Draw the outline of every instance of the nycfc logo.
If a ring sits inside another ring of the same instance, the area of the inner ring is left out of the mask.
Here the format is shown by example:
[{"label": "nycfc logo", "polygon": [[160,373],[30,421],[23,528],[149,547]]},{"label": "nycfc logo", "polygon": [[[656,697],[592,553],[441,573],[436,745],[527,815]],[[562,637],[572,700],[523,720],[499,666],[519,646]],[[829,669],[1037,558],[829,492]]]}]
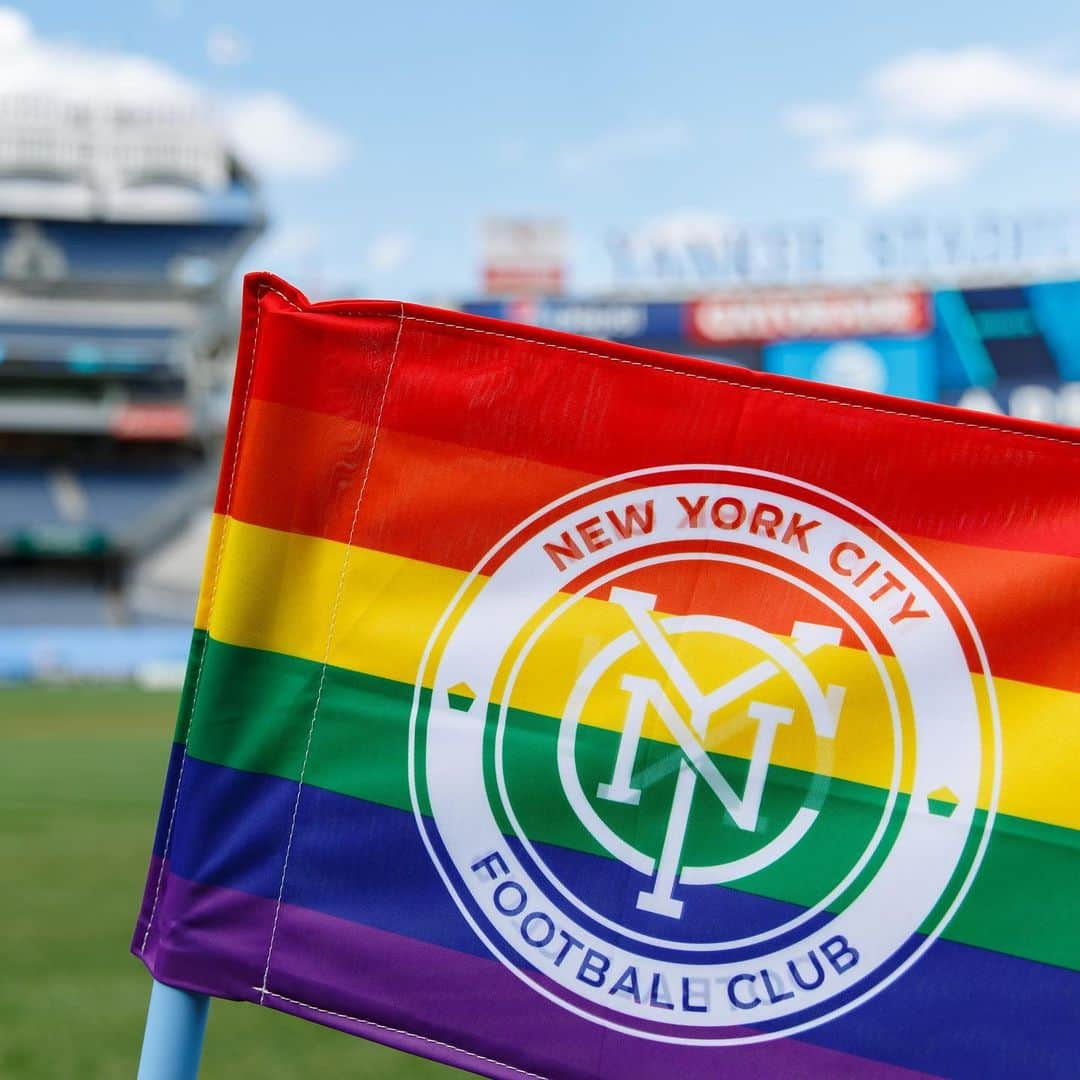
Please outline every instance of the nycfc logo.
[{"label": "nycfc logo", "polygon": [[[804,690],[814,730],[820,738],[832,739],[844,689],[831,684],[824,694],[799,656],[827,643],[838,644],[840,628],[795,625],[795,650],[753,626],[714,616],[669,617],[658,624],[650,615],[657,597],[632,590],[611,588],[610,599],[625,611],[634,631],[616,640],[587,667],[573,690],[564,722],[572,728],[560,742],[560,763],[565,791],[586,828],[617,858],[656,876],[652,887],[638,894],[638,908],[679,919],[684,904],[672,894],[676,881],[705,883],[727,880],[733,876],[732,866],[685,867],[680,875],[677,870],[688,827],[691,803],[699,780],[708,788],[739,829],[757,833],[762,799],[777,728],[793,723],[794,709],[751,699],[745,713],[756,726],[743,793],[739,797],[702,747],[713,718],[720,710],[783,670]],[[619,684],[630,698],[611,780],[597,786],[597,798],[632,805],[640,803],[641,789],[632,785],[632,769],[638,755],[644,720],[651,707],[686,757],[679,762],[674,798],[665,827],[663,846],[656,860],[625,846],[591,808],[580,787],[571,749],[581,708],[602,671],[639,642],[647,648],[675,688],[689,715],[685,719],[658,679],[624,673]],[[670,636],[698,632],[727,636],[756,645],[768,658],[704,694],[674,649]],[[770,862],[796,843],[812,823],[817,812],[804,806],[768,849]]]},{"label": "nycfc logo", "polygon": [[784,476],[701,464],[628,474],[580,489],[521,523],[481,561],[444,614],[427,645],[414,702],[410,752],[411,790],[418,827],[456,905],[488,950],[535,991],[591,1022],[647,1039],[708,1045],[748,1043],[793,1034],[854,1008],[902,975],[946,928],[978,870],[994,815],[1000,754],[995,701],[977,632],[948,585],[886,525],[838,497]]}]

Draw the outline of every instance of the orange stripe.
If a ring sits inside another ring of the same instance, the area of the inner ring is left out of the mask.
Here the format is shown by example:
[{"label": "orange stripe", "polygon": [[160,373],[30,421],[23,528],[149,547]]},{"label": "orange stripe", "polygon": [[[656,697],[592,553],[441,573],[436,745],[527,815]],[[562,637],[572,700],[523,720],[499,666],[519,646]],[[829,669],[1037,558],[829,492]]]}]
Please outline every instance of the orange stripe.
[{"label": "orange stripe", "polygon": [[[596,479],[592,475],[386,429],[381,431],[364,495],[365,512],[358,517],[352,536],[355,544],[460,569],[472,569],[499,538],[547,503]],[[243,468],[238,470],[231,509],[232,516],[262,526],[345,542],[350,534],[370,438],[370,424],[253,399],[250,403],[243,438]]]},{"label": "orange stripe", "polygon": [[908,536],[908,541],[955,589],[975,623],[987,651],[991,674],[1024,682],[1080,692],[1080,559],[1030,552],[1003,551]]}]

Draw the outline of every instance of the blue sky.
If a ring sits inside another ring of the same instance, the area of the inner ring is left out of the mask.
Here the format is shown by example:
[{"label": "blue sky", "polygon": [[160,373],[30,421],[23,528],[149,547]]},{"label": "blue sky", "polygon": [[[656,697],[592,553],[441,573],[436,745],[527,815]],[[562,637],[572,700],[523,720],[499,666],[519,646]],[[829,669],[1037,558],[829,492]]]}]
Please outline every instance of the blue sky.
[{"label": "blue sky", "polygon": [[1075,205],[1080,164],[1080,26],[1070,5],[1058,3],[750,4],[493,4],[207,3],[179,0],[74,5],[68,0],[41,0],[18,11],[32,23],[31,48],[67,47],[81,54],[144,56],[218,102],[262,173],[276,229],[253,258],[313,292],[434,298],[460,295],[476,286],[477,221],[491,213],[562,216],[574,235],[574,284],[583,291],[611,282],[603,240],[610,228],[664,232],[688,221],[840,219],[885,213],[961,213]]}]

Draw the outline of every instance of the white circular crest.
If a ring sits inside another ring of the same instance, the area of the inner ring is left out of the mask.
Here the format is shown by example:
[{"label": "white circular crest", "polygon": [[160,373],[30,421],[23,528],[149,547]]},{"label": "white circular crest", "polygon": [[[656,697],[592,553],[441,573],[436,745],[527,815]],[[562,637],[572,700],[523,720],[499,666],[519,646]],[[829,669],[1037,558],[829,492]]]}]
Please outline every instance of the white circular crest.
[{"label": "white circular crest", "polygon": [[[432,635],[421,666],[413,711],[410,764],[414,811],[425,842],[459,909],[494,955],[538,992],[590,1021],[645,1038],[700,1044],[746,1043],[789,1035],[849,1010],[902,974],[940,933],[974,879],[992,825],[1000,750],[995,707],[985,659],[973,625],[950,589],[902,539],[847,501],[789,478],[750,470],[698,465],[630,473],[580,490],[535,514],[493,548],[462,587]],[[634,585],[672,571],[722,583],[727,573],[759,574],[765,597],[784,590],[825,617],[778,629],[765,602],[755,622],[708,607],[665,612],[664,598]],[[811,897],[799,869],[854,816],[867,823],[846,864]],[[744,732],[734,756],[716,742],[717,729]],[[730,655],[751,657],[745,669],[716,676]],[[832,681],[832,671],[862,671],[853,689]],[[860,711],[872,692],[881,703],[879,721]],[[690,664],[691,641],[707,661]]]}]

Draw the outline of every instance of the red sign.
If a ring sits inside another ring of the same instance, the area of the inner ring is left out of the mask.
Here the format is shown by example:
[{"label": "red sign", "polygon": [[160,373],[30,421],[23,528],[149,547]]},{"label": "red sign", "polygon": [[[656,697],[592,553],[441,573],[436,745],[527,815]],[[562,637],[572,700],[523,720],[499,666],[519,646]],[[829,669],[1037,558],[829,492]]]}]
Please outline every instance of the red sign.
[{"label": "red sign", "polygon": [[932,323],[929,294],[916,290],[877,289],[816,292],[808,291],[790,291],[750,294],[703,299],[689,304],[689,334],[695,340],[708,343],[765,342],[780,340],[918,334],[929,329]]},{"label": "red sign", "polygon": [[563,291],[563,272],[561,267],[535,268],[493,267],[489,266],[484,268],[483,287],[486,295],[502,296],[509,295],[557,295]]},{"label": "red sign", "polygon": [[117,439],[138,440],[179,440],[189,437],[193,425],[190,411],[185,405],[176,403],[132,403],[119,408],[114,415],[111,426],[112,435]]},{"label": "red sign", "polygon": [[482,222],[483,261],[481,270],[485,295],[510,296],[557,295],[564,287],[567,242],[564,224],[557,220],[540,219],[492,218]]}]

